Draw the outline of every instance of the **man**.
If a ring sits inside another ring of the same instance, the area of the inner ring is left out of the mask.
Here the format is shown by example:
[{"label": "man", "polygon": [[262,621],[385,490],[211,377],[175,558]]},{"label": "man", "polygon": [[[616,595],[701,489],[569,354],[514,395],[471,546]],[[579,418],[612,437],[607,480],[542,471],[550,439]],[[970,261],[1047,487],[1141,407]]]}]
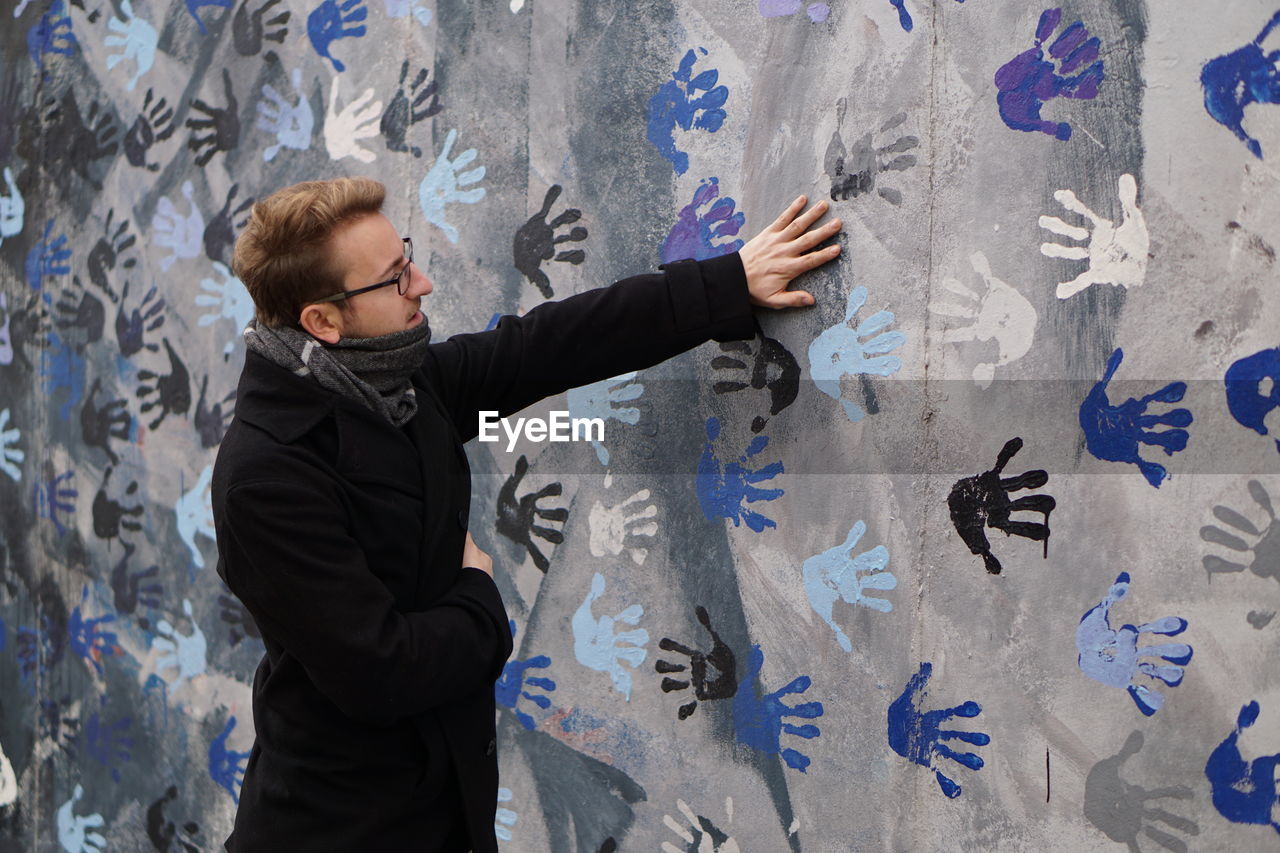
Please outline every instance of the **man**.
[{"label": "man", "polygon": [[234,830],[225,845],[230,851],[497,851],[493,827],[497,786],[493,686],[513,645],[490,559],[468,533],[469,469],[462,445],[476,434],[479,409],[509,415],[546,396],[662,361],[705,341],[749,338],[755,330],[751,304],[776,308],[813,304],[810,294],[785,289],[792,278],[836,257],[840,247],[815,248],[839,231],[839,219],[811,229],[828,205],[823,201],[805,213],[803,196],[739,252],[712,260],[669,263],[664,274],[640,276],[503,319],[494,330],[433,344],[420,301],[434,286],[413,258],[413,247],[380,212],[385,188],[371,179],[347,178],[289,186],[257,204],[235,248],[233,267],[256,303],[234,417],[218,454],[211,488],[221,576],[253,615],[267,649],[253,682],[254,745],[246,767]]}]

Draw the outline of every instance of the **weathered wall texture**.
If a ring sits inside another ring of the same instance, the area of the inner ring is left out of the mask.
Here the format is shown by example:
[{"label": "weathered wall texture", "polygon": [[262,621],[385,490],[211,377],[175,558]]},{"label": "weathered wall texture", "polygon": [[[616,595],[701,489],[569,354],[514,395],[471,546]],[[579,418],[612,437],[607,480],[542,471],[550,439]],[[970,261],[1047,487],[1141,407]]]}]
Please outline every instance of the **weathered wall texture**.
[{"label": "weathered wall texture", "polygon": [[4,0],[0,56],[0,846],[40,850],[214,850],[228,833],[252,732],[248,687],[262,641],[213,571],[209,469],[230,416],[251,304],[225,264],[251,201],[296,179],[366,173],[389,183],[388,216],[413,237],[437,287],[426,306],[439,337],[678,258],[731,252],[798,194],[831,199],[846,224],[841,260],[802,280],[817,307],[761,316],[762,337],[745,346],[706,346],[664,365],[541,406],[609,418],[603,444],[474,444],[474,535],[494,556],[518,645],[498,690],[502,774],[499,833],[508,850],[1262,850],[1280,847],[1275,778],[1280,750],[1280,443],[1280,304],[1273,247],[1280,245],[1280,35],[1275,2],[945,0],[645,0],[436,0]]}]

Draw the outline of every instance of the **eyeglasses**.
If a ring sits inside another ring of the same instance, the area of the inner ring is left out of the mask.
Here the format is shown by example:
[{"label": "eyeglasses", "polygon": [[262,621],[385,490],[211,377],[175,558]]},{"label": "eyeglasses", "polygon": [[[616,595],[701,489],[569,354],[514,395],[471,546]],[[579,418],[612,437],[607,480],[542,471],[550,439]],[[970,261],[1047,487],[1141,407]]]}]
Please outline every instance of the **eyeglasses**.
[{"label": "eyeglasses", "polygon": [[410,281],[408,275],[409,267],[413,262],[413,245],[410,237],[402,237],[405,263],[398,274],[394,277],[378,283],[348,291],[343,291],[337,294],[310,301],[314,304],[319,303],[335,302],[387,286],[395,285],[400,296],[407,295]]}]

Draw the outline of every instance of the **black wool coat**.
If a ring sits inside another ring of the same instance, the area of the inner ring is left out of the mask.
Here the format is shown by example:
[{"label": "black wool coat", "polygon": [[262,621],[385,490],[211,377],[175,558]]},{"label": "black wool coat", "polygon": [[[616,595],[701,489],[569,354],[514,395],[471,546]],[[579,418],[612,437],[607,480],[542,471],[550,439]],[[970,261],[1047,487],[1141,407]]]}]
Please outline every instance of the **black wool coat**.
[{"label": "black wool coat", "polygon": [[706,341],[749,338],[755,329],[740,258],[733,256],[668,264],[664,273],[639,276],[502,319],[495,329],[434,344],[414,377],[419,411],[404,428],[396,428],[368,409],[250,352],[246,357],[234,419],[221,443],[211,485],[220,575],[253,616],[266,647],[252,687],[255,737],[227,850],[247,853],[454,850],[497,851],[494,827],[498,781],[493,687],[513,646],[499,590],[485,572],[461,566],[470,498],[470,475],[463,444],[476,435],[478,410],[498,410],[503,417],[567,389],[653,365]]}]

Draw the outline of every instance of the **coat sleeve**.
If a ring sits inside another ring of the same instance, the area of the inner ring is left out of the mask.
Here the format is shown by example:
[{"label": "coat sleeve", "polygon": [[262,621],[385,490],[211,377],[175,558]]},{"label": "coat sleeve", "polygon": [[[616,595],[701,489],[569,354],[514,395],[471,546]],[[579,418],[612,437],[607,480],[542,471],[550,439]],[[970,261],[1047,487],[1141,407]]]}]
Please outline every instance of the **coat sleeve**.
[{"label": "coat sleeve", "polygon": [[635,276],[606,287],[537,306],[522,317],[505,316],[492,331],[455,336],[431,348],[424,366],[465,443],[476,435],[478,410],[497,410],[503,417],[565,390],[657,364],[706,341],[746,339],[755,333],[755,322],[748,297],[745,274],[738,253],[703,261],[685,260],[667,264],[663,273]]},{"label": "coat sleeve", "polygon": [[349,717],[380,725],[448,703],[494,684],[513,645],[499,592],[491,578],[476,568],[463,568],[450,592],[423,612],[397,612],[391,594],[369,569],[364,553],[347,531],[347,522],[336,487],[319,476],[257,480],[235,484],[227,493],[219,532],[224,578],[264,632],[298,659],[317,688]]}]

